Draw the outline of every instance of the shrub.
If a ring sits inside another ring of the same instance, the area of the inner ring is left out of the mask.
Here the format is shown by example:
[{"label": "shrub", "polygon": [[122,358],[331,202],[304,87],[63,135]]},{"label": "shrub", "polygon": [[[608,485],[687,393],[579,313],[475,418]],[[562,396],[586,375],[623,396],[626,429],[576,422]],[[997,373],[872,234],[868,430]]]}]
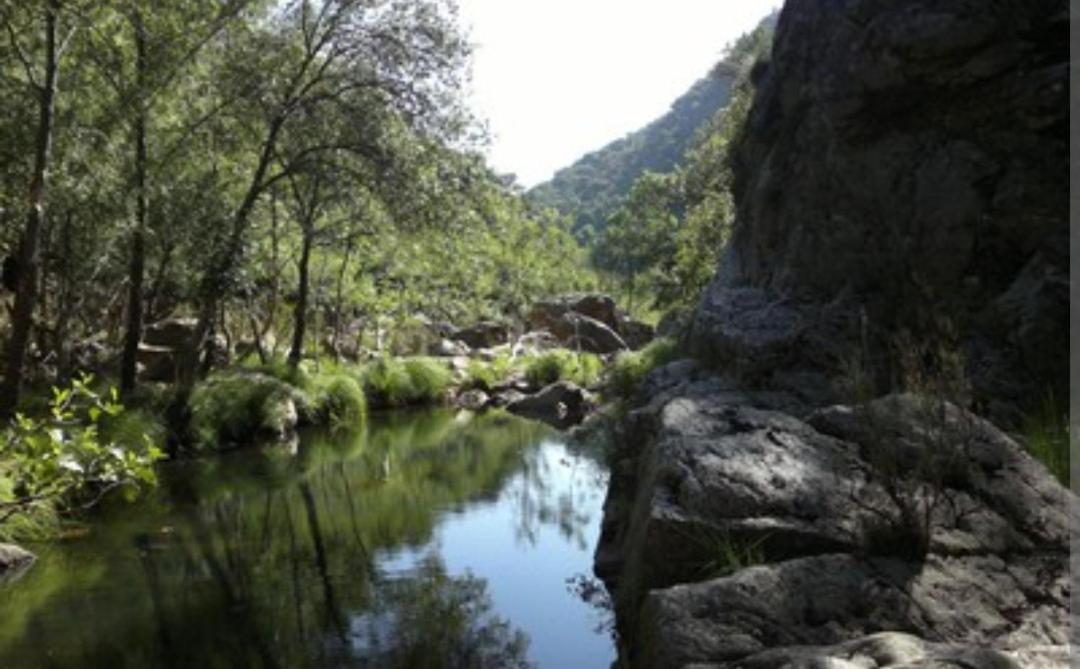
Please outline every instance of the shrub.
[{"label": "shrub", "polygon": [[264,364],[259,362],[258,358],[241,363],[241,367],[244,371],[255,374],[260,374],[271,377],[296,388],[306,389],[312,380],[302,367],[294,368],[290,365],[285,357],[275,355]]},{"label": "shrub", "polygon": [[599,380],[603,367],[600,357],[590,353],[576,353],[561,349],[546,352],[528,359],[524,368],[526,379],[534,386],[544,386],[562,380],[571,381],[582,386],[591,386]]},{"label": "shrub", "polygon": [[411,394],[409,403],[432,403],[442,399],[452,384],[452,375],[450,371],[442,362],[429,358],[412,358],[405,361],[404,365],[410,381]]},{"label": "shrub", "polygon": [[466,379],[463,385],[467,388],[476,388],[488,391],[509,379],[515,368],[514,362],[509,356],[501,355],[489,362],[475,359],[470,360],[466,373]]},{"label": "shrub", "polygon": [[608,377],[608,386],[615,395],[623,397],[629,397],[635,394],[650,371],[658,367],[668,364],[678,358],[677,346],[673,340],[668,338],[658,338],[640,351],[622,353],[618,355]]},{"label": "shrub", "polygon": [[157,482],[153,465],[163,454],[146,433],[135,430],[113,430],[111,437],[102,434],[101,425],[107,417],[117,421],[124,411],[115,388],[102,395],[92,389],[92,377],[85,376],[73,382],[70,388],[54,388],[49,410],[44,418],[32,418],[18,413],[12,427],[4,433],[0,456],[0,536],[25,536],[47,530],[57,512],[72,512],[92,506],[112,489],[121,489],[131,497]]},{"label": "shrub", "polygon": [[308,421],[336,426],[354,426],[362,422],[366,414],[367,404],[365,394],[357,380],[341,371],[314,375],[308,383],[309,402],[306,408],[308,413],[305,417]]},{"label": "shrub", "polygon": [[257,373],[220,373],[211,376],[194,389],[189,400],[191,420],[190,427],[193,444],[197,449],[214,448],[222,445],[247,441],[258,435],[269,433],[280,434],[292,427],[295,417],[290,415],[292,407],[307,412],[311,408],[301,393],[289,384],[274,377]]},{"label": "shrub", "polygon": [[451,371],[439,361],[429,358],[414,358],[403,360],[383,358],[372,363],[365,368],[362,374],[364,390],[371,404],[382,407],[398,407],[439,401],[446,393],[452,383]]}]

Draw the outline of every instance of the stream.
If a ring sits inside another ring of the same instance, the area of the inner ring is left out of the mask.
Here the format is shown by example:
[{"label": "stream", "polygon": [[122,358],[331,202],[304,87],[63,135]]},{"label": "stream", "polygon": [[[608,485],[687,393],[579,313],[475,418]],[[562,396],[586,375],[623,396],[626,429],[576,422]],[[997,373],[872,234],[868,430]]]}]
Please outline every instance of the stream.
[{"label": "stream", "polygon": [[538,424],[499,414],[480,416],[428,411],[374,416],[356,433],[310,433],[292,444],[263,447],[162,466],[160,489],[131,505],[115,500],[87,520],[87,529],[63,541],[32,547],[39,561],[19,579],[0,586],[0,667],[15,669],[125,667],[473,667],[606,668],[614,658],[610,615],[591,575],[592,554],[598,534],[607,473],[595,459],[570,447],[558,433]]}]

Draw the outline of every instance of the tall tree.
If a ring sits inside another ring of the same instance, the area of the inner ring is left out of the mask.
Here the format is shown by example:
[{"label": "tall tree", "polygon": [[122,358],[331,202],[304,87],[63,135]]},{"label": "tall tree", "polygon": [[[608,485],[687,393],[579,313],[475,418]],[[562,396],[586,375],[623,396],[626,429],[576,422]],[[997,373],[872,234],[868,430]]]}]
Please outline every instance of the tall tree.
[{"label": "tall tree", "polygon": [[[0,417],[10,417],[18,405],[23,377],[23,372],[38,293],[38,277],[42,229],[45,224],[49,167],[54,136],[54,120],[58,77],[62,57],[71,35],[64,39],[59,36],[62,9],[60,0],[44,0],[37,9],[40,13],[40,29],[43,35],[43,46],[40,54],[28,53],[25,48],[11,7],[5,7],[1,17],[11,45],[25,71],[26,83],[38,99],[38,117],[35,132],[34,162],[28,190],[28,206],[26,221],[17,252],[14,308],[12,314],[12,330],[7,349],[4,380],[0,385]],[[41,63],[34,65],[35,54]]]}]

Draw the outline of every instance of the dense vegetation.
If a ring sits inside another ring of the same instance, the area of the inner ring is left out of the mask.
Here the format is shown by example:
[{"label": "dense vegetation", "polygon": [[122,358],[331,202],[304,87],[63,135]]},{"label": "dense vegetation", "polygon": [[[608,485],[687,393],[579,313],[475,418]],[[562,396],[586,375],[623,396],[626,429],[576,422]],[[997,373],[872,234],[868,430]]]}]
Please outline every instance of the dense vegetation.
[{"label": "dense vegetation", "polygon": [[[196,448],[280,430],[297,410],[303,422],[347,422],[364,413],[368,399],[394,406],[443,393],[448,371],[422,361],[404,363],[405,383],[393,380],[397,362],[305,378],[301,362],[316,356],[359,359],[369,350],[396,354],[416,350],[414,328],[517,313],[540,296],[593,286],[585,253],[571,235],[569,220],[526,202],[488,168],[478,153],[485,137],[461,101],[471,56],[452,2],[209,0],[108,0],[97,2],[0,0],[0,254],[4,259],[0,331],[4,340],[0,419],[12,421],[0,459],[0,504],[23,510],[62,496],[66,507],[119,481],[142,480],[157,452],[144,445],[139,428],[163,442],[162,418]],[[108,398],[108,407],[136,406],[128,430],[139,439],[109,441],[96,424],[103,408],[70,419],[48,444],[29,434],[51,415],[41,400],[55,388]],[[173,347],[165,374],[149,374],[148,325],[180,317],[194,324]],[[70,480],[81,453],[91,446],[112,454],[113,448],[141,458],[105,472],[83,471],[90,492]],[[47,447],[60,464],[38,484],[30,485],[24,455]],[[264,368],[209,373],[234,351]],[[70,386],[82,372],[94,372],[99,382]],[[107,395],[113,381],[121,396]]]},{"label": "dense vegetation", "polygon": [[[4,36],[0,59],[0,90],[7,104],[0,116],[0,249],[4,254],[4,284],[13,306],[0,325],[8,336],[1,413],[11,416],[26,380],[48,384],[90,364],[118,376],[125,394],[135,389],[139,338],[146,324],[179,313],[199,318],[193,351],[215,334],[292,354],[294,364],[311,348],[375,347],[392,326],[418,319],[457,321],[515,311],[540,294],[590,285],[581,253],[562,219],[526,204],[493,175],[476,153],[478,130],[461,103],[461,82],[467,77],[469,53],[450,4],[441,0],[418,2],[187,0],[162,6],[149,2],[29,3],[6,0],[0,7]],[[198,372],[197,355],[189,355],[181,372],[190,379]]]},{"label": "dense vegetation", "polygon": [[666,307],[692,305],[714,273],[733,221],[732,174],[729,149],[744,125],[753,95],[754,71],[766,67],[774,30],[773,16],[729,47],[724,58],[715,68],[714,76],[734,79],[730,101],[700,127],[678,168],[668,173],[646,172],[633,182],[626,197],[607,219],[592,248],[592,256],[597,267],[620,278],[629,302],[639,293]]},{"label": "dense vegetation", "polygon": [[673,170],[680,161],[700,127],[729,102],[732,93],[733,77],[727,71],[715,73],[696,82],[689,91],[673,103],[669,112],[649,125],[583,157],[572,165],[557,172],[551,181],[537,186],[528,195],[536,202],[573,216],[575,233],[583,240],[591,240],[605,227],[608,218],[626,196],[635,180],[646,171],[663,173]]}]

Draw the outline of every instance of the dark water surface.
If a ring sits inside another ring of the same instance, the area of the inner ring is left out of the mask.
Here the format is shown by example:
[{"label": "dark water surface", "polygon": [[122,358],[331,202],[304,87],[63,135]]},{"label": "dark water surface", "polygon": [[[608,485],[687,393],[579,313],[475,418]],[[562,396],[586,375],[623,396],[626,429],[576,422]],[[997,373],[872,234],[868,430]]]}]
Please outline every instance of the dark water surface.
[{"label": "dark water surface", "polygon": [[159,492],[133,506],[114,505],[92,520],[88,537],[35,547],[40,561],[17,582],[0,585],[0,668],[237,667],[481,667],[606,668],[614,657],[605,611],[580,597],[598,530],[606,474],[588,455],[572,452],[556,434],[539,425],[504,416],[456,417],[448,411],[375,417],[361,434],[306,436],[298,446],[253,449],[222,457],[168,465]]}]

